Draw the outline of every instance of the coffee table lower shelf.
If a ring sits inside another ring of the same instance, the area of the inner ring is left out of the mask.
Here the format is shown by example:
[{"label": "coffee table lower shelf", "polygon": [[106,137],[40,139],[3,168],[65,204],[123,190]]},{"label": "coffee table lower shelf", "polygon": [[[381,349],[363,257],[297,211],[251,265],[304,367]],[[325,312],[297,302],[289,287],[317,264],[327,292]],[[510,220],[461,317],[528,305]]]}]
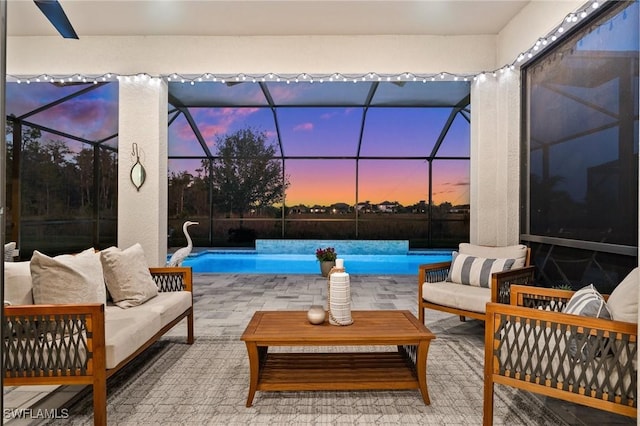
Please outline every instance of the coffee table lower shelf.
[{"label": "coffee table lower shelf", "polygon": [[401,352],[360,352],[348,353],[264,353],[260,364],[260,373],[258,379],[257,390],[264,391],[342,390],[418,389],[420,385],[412,362]]}]

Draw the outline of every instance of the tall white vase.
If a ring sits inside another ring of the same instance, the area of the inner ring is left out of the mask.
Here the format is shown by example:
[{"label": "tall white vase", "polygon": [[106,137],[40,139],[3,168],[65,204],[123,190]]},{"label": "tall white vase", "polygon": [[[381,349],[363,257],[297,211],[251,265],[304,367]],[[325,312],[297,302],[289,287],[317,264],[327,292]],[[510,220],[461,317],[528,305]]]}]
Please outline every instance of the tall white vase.
[{"label": "tall white vase", "polygon": [[348,273],[344,272],[332,272],[329,279],[328,300],[329,323],[333,325],[338,325],[343,326],[353,324],[351,313],[350,282]]}]

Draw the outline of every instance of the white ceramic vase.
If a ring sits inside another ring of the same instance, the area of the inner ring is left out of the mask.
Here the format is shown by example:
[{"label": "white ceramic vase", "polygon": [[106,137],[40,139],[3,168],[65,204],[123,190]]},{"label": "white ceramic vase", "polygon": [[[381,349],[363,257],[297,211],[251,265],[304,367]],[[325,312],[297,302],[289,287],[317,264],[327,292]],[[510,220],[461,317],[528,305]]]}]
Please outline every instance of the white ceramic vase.
[{"label": "white ceramic vase", "polygon": [[345,272],[335,272],[330,274],[328,296],[328,301],[329,323],[333,325],[349,325],[353,323],[351,312],[350,285],[349,274]]}]

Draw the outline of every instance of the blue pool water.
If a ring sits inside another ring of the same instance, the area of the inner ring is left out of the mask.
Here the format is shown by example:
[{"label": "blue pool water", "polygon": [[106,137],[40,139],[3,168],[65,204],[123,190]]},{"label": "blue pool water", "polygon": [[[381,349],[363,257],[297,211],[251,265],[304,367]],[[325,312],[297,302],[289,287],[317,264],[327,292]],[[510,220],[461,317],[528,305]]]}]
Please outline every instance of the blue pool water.
[{"label": "blue pool water", "polygon": [[[192,254],[183,262],[183,266],[192,266],[193,272],[204,273],[283,274],[318,274],[321,270],[314,254],[272,254],[251,252],[205,251],[200,253]],[[418,265],[425,263],[433,263],[451,260],[451,251],[435,251],[392,255],[373,255],[351,254],[340,255],[344,260],[346,272],[353,274],[385,274],[412,275],[417,274]]]}]

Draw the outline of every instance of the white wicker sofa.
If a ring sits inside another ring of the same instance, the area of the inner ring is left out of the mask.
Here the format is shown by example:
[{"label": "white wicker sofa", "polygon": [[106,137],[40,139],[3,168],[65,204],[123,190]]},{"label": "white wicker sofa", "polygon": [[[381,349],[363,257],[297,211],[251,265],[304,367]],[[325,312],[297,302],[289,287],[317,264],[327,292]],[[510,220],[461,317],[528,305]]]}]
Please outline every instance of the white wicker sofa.
[{"label": "white wicker sofa", "polygon": [[187,344],[194,341],[193,320],[192,276],[191,268],[181,267],[148,268],[141,247],[137,244],[125,250],[110,248],[101,252],[95,252],[91,249],[76,255],[64,255],[51,258],[36,251],[30,262],[5,262],[5,303],[2,327],[3,341],[4,386],[43,385],[93,385],[94,425],[106,425],[106,380],[137,356],[183,319],[187,317]]},{"label": "white wicker sofa", "polygon": [[485,320],[486,304],[490,302],[509,303],[509,289],[511,284],[528,284],[534,281],[534,268],[530,266],[530,249],[524,245],[516,245],[500,247],[492,247],[461,243],[451,262],[419,265],[418,274],[418,315],[421,322],[425,322],[425,309],[434,309],[459,315],[462,322],[467,317]]}]

